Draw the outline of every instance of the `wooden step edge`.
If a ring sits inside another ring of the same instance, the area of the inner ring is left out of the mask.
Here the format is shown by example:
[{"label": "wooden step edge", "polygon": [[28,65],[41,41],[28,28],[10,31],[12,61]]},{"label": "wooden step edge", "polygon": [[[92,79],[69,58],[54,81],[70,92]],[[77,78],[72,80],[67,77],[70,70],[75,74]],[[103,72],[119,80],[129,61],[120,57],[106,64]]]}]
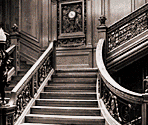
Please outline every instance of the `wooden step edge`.
[{"label": "wooden step edge", "polygon": [[35,108],[42,109],[40,108],[45,109],[64,109],[62,110],[66,109],[70,109],[69,110],[71,109],[76,110],[101,110],[101,108],[97,108],[83,107],[56,107],[42,106],[33,106],[30,108]]},{"label": "wooden step edge", "polygon": [[23,123],[19,125],[62,125],[60,124],[49,124],[37,123]]},{"label": "wooden step edge", "polygon": [[95,120],[100,119],[104,120],[105,119],[101,116],[73,116],[59,115],[49,115],[35,114],[29,114],[25,116],[28,117],[34,117],[47,118],[57,118],[70,119],[80,119],[78,120],[83,119],[87,120],[85,119],[91,119]]},{"label": "wooden step edge", "polygon": [[98,72],[98,68],[69,68],[67,69],[57,69],[56,72]]},{"label": "wooden step edge", "polygon": [[40,92],[43,94],[47,94],[45,93],[50,94],[74,94],[72,95],[77,94],[85,95],[83,94],[87,95],[96,94],[96,92]]},{"label": "wooden step edge", "polygon": [[60,101],[58,102],[63,101],[67,102],[66,101],[68,102],[70,101],[73,102],[71,101],[75,102],[73,101],[79,102],[77,101],[82,102],[98,102],[98,100],[84,100],[70,99],[36,99],[36,101]]},{"label": "wooden step edge", "polygon": [[48,85],[44,87],[47,88],[64,88],[62,87],[69,88],[92,88],[97,86],[95,85],[90,85],[86,86],[78,85],[72,84],[74,85],[61,85],[57,86],[53,85],[52,86]]}]

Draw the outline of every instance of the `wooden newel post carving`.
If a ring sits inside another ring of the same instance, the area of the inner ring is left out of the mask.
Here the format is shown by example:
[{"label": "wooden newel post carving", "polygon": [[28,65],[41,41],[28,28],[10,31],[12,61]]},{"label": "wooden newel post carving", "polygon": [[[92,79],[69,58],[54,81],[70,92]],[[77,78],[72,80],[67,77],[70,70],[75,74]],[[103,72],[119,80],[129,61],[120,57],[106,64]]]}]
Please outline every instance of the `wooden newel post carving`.
[{"label": "wooden newel post carving", "polygon": [[17,72],[20,68],[20,53],[19,55],[20,51],[20,44],[19,39],[20,35],[18,31],[18,27],[15,23],[12,28],[13,30],[14,31],[10,34],[11,44],[12,45],[16,45],[16,50],[14,54],[14,59],[15,57],[14,64],[15,68],[16,72],[15,72],[17,76]]},{"label": "wooden newel post carving", "polygon": [[144,82],[144,88],[145,94],[143,96],[144,101],[142,105],[142,125],[147,125],[148,123],[148,117],[147,119],[148,115],[148,76],[145,76],[147,77],[143,80]]},{"label": "wooden newel post carving", "polygon": [[0,92],[1,96],[0,103],[0,125],[13,125],[14,121],[14,115],[16,108],[16,106],[10,106],[6,104],[5,97],[5,86],[9,85],[7,81],[7,76],[8,72],[7,65],[9,61],[8,56],[8,55],[5,50],[4,47],[6,43],[6,37],[3,30],[2,29],[1,27],[0,30]]},{"label": "wooden newel post carving", "polygon": [[4,106],[0,106],[0,125],[14,125],[14,115],[16,111],[16,109],[17,107],[13,105],[14,106],[5,105]]},{"label": "wooden newel post carving", "polygon": [[106,19],[107,20],[105,16],[103,14],[98,20],[100,21],[100,25],[97,27],[99,35],[100,40],[101,39],[104,39],[105,41],[104,45],[105,43],[104,47],[104,51],[103,56],[104,54],[103,58],[104,56],[104,62],[106,65],[106,55],[108,51],[107,37],[107,26],[105,24]]},{"label": "wooden newel post carving", "polygon": [[144,102],[142,104],[142,125],[147,125],[148,121],[147,117],[148,115],[147,113],[148,111],[147,112],[148,106],[148,93],[145,93],[143,96]]}]

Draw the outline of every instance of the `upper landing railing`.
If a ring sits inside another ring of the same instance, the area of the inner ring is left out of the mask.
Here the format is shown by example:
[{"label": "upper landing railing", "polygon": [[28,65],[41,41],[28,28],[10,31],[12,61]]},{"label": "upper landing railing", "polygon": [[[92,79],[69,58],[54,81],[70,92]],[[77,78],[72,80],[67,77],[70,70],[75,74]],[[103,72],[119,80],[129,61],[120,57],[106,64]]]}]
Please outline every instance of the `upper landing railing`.
[{"label": "upper landing railing", "polygon": [[[119,69],[121,65],[117,65],[117,63],[122,63],[123,65],[123,60],[125,65],[126,61],[124,60],[129,60],[128,55],[130,55],[129,58],[130,56],[131,61],[138,52],[144,55],[145,54],[147,54],[148,44],[147,37],[148,39],[148,3],[146,3],[146,4],[120,20],[109,27],[106,26],[105,23],[106,18],[103,16],[99,19],[101,24],[98,28],[98,31],[102,39],[99,40],[96,51],[96,58],[97,66],[99,70],[98,80],[97,80],[99,93],[101,101],[105,104],[106,108],[110,114],[112,118],[108,117],[106,117],[108,122],[110,125],[115,124],[124,124],[128,125],[132,124],[139,125],[147,125],[148,122],[147,117],[148,112],[147,108],[148,104],[148,94],[146,93],[137,93],[129,90],[119,85],[110,75],[108,71],[112,68]],[[147,81],[144,82],[148,82],[148,79]]]},{"label": "upper landing railing", "polygon": [[147,3],[141,7],[125,17],[115,23],[109,27],[108,26],[107,33],[108,49],[109,52],[116,48],[122,44],[126,42],[132,38],[143,32],[148,29],[148,3]]},{"label": "upper landing railing", "polygon": [[106,108],[110,114],[110,116],[106,117],[106,119],[110,125],[115,124],[119,124],[115,121],[117,121],[121,124],[132,125],[132,124],[137,125],[146,125],[147,123],[147,114],[148,96],[147,92],[142,94],[127,90],[127,89],[121,86],[111,77],[106,69],[106,67],[103,60],[103,51],[104,39],[100,39],[97,46],[96,53],[96,58],[97,66],[99,70],[98,81],[98,92],[100,95],[100,99],[103,101]]}]

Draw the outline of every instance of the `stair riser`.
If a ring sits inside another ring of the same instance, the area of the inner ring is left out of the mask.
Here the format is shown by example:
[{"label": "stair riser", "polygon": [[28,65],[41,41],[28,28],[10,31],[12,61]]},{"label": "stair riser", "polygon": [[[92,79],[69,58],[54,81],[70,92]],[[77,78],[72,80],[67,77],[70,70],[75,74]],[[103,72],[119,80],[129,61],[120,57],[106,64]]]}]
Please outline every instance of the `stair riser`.
[{"label": "stair riser", "polygon": [[70,119],[66,118],[54,118],[50,117],[52,118],[48,117],[46,118],[42,117],[38,117],[28,116],[26,118],[26,122],[34,123],[38,123],[51,124],[65,124],[69,125],[71,124],[86,125],[90,124],[93,125],[104,125],[105,122],[104,119],[94,119],[96,120],[92,119],[82,119],[76,118],[78,119],[74,118],[72,119],[68,118]]},{"label": "stair riser", "polygon": [[96,78],[53,78],[53,82],[87,82],[85,81],[90,82],[95,82],[96,80]]},{"label": "stair riser", "polygon": [[47,106],[62,107],[93,107],[97,108],[98,106],[98,105],[97,101],[92,101],[94,102],[90,101],[81,101],[83,102],[75,101],[40,101],[36,100],[36,106]]},{"label": "stair riser", "polygon": [[65,115],[80,116],[99,116],[100,114],[100,110],[86,110],[82,109],[84,110],[80,109],[51,109],[43,108],[45,109],[39,108],[32,108],[31,111],[32,114],[37,114],[52,115]]},{"label": "stair riser", "polygon": [[96,99],[96,95],[94,94],[87,94],[89,95],[85,94],[57,94],[51,93],[53,94],[49,93],[41,93],[40,95],[42,96],[39,98],[44,99],[72,99],[87,100],[95,100]]}]

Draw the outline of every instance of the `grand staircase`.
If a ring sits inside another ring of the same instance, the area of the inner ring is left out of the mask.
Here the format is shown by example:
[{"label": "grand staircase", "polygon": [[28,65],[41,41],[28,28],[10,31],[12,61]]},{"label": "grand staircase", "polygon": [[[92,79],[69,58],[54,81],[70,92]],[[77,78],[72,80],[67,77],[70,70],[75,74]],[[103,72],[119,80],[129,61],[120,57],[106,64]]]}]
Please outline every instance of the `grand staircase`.
[{"label": "grand staircase", "polygon": [[30,112],[30,114],[26,115],[25,118],[25,123],[20,124],[22,125],[41,125],[58,124],[73,125],[77,124],[81,125],[86,124],[98,125],[102,125],[106,124],[104,119],[101,115],[101,111],[98,107],[98,103],[96,95],[96,87],[97,69],[66,69],[64,70],[56,70],[56,72],[52,79],[44,89],[44,91],[40,93],[40,98],[35,100],[35,105],[31,107]]}]

